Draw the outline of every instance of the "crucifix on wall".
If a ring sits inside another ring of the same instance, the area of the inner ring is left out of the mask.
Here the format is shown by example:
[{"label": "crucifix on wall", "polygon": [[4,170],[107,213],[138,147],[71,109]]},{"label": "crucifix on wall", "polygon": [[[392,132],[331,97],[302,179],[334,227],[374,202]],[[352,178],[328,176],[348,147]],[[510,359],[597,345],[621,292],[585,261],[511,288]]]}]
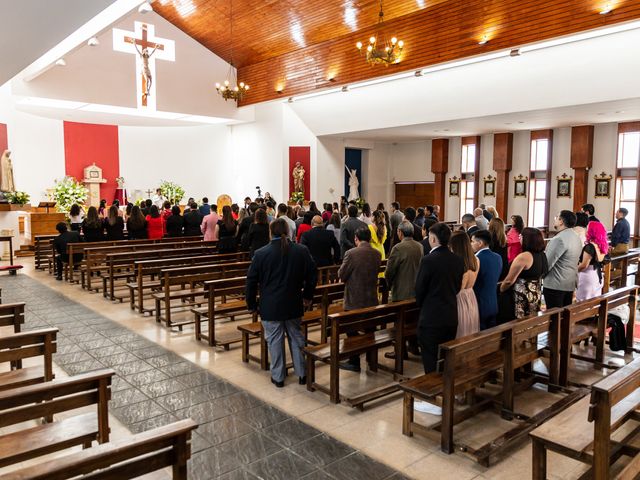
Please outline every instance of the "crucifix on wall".
[{"label": "crucifix on wall", "polygon": [[134,33],[119,29],[113,29],[113,46],[114,50],[137,55],[136,68],[136,80],[137,102],[138,108],[145,108],[156,111],[156,59],[171,61],[175,61],[175,42],[171,40],[155,37],[155,29],[153,25],[141,22],[134,22]]}]

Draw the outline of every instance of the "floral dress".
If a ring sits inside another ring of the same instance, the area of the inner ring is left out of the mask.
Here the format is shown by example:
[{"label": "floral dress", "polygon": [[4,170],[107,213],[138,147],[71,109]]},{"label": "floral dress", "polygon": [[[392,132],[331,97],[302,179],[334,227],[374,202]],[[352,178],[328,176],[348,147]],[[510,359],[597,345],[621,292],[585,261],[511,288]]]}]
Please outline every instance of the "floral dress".
[{"label": "floral dress", "polygon": [[513,286],[513,290],[515,309],[515,319],[525,318],[536,313],[540,310],[542,295],[542,277],[548,272],[548,265],[546,256],[544,252],[532,253],[533,259],[532,266],[528,269],[521,272]]}]

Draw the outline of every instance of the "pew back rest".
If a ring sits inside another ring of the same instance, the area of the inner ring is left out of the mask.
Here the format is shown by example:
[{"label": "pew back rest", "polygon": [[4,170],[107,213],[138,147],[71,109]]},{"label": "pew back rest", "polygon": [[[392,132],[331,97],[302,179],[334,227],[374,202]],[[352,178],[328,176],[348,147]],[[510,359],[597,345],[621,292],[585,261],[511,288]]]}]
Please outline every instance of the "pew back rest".
[{"label": "pew back rest", "polygon": [[9,326],[14,327],[14,332],[20,332],[20,327],[25,321],[24,317],[25,305],[24,301],[18,303],[4,304],[0,304],[0,327]]},{"label": "pew back rest", "polygon": [[[213,246],[191,247],[191,246],[178,249],[170,247],[165,248],[161,245],[158,245],[157,248],[144,251],[144,256],[150,259],[157,259],[158,257],[175,256],[188,256],[200,254],[206,254],[211,255],[216,253],[217,247]],[[126,252],[115,252],[107,253],[105,256],[108,263],[122,263],[120,262],[130,263],[140,258],[141,252],[137,251],[128,251]]]},{"label": "pew back rest", "polygon": [[238,276],[232,277],[205,281],[204,285],[205,289],[208,293],[209,298],[214,298],[229,295],[240,295],[244,297],[246,282],[246,276]]},{"label": "pew back rest", "polygon": [[561,308],[547,310],[544,314],[536,315],[524,319],[512,321],[504,325],[511,325],[511,348],[510,359],[513,368],[517,368],[527,364],[539,357],[539,350],[543,347],[549,347],[553,355],[558,349],[560,319],[562,312]]},{"label": "pew back rest", "polygon": [[105,240],[94,242],[83,242],[71,243],[67,245],[67,253],[84,253],[84,250],[89,248],[129,246],[133,245],[142,244],[174,243],[181,242],[191,242],[202,241],[203,237],[201,236],[188,236],[190,237],[170,238],[165,238],[152,240],[148,239],[124,240]]},{"label": "pew back rest", "polygon": [[[621,405],[619,410],[623,410],[628,411],[637,408],[640,403],[640,358],[638,358],[603,379],[592,385],[591,402],[589,410],[589,422],[598,422],[602,410],[598,405],[605,405],[609,411],[614,410],[615,406],[625,401],[626,405]],[[615,414],[621,415],[624,412],[616,412]],[[605,417],[603,421],[610,422]]]},{"label": "pew back rest", "polygon": [[380,326],[385,327],[390,323],[395,324],[405,312],[409,306],[415,305],[414,299],[405,301],[388,304],[379,305],[371,307],[340,312],[329,315],[329,319],[331,324],[331,343],[337,345],[340,336],[364,330],[368,330]]},{"label": "pew back rest", "polygon": [[157,274],[162,270],[168,268],[175,268],[217,263],[230,263],[247,260],[245,252],[233,254],[221,254],[205,252],[198,254],[191,252],[187,252],[185,248],[185,255],[181,255],[171,258],[167,258],[143,260],[138,260],[134,263],[138,275],[147,276]]},{"label": "pew back rest", "polygon": [[191,283],[237,276],[242,275],[246,275],[250,262],[232,262],[234,263],[208,264],[193,266],[171,268],[161,270],[163,287],[168,288],[173,285],[178,285]]},{"label": "pew back rest", "polygon": [[[67,455],[20,469],[6,474],[5,480],[62,480],[75,478],[81,475],[88,475],[99,470],[92,478],[129,479],[153,472],[168,466],[185,466],[190,456],[190,449],[187,443],[193,430],[198,426],[192,419],[187,419],[125,438],[93,447],[93,448]],[[178,480],[186,479],[186,468],[183,475],[173,476]]]},{"label": "pew back rest", "polygon": [[56,352],[57,346],[56,342],[58,330],[57,328],[49,328],[19,333],[4,337],[0,337],[0,363],[11,362],[23,359],[36,357],[45,355],[49,357]]},{"label": "pew back rest", "polygon": [[99,429],[108,428],[108,402],[111,398],[110,381],[115,372],[109,369],[105,369],[60,379],[0,392],[0,428],[19,423],[91,405],[98,404]]}]

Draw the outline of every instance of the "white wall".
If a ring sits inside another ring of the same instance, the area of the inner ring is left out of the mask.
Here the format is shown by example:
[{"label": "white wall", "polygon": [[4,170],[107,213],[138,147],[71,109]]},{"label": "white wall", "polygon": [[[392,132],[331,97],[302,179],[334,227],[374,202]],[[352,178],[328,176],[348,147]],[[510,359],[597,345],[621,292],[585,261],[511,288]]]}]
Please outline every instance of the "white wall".
[{"label": "white wall", "polygon": [[614,123],[594,125],[594,141],[593,168],[589,171],[588,196],[589,203],[594,204],[597,218],[604,224],[607,229],[612,229],[614,222],[613,216],[614,210],[615,178],[611,181],[611,198],[595,198],[595,183],[594,176],[603,172],[607,174],[615,177],[617,153],[618,124]]},{"label": "white wall", "polygon": [[574,176],[573,169],[570,168],[571,146],[571,127],[559,128],[553,130],[552,170],[551,174],[550,197],[550,203],[548,225],[552,226],[554,216],[561,210],[568,210],[573,211],[573,197],[575,193],[575,182],[572,183],[571,197],[565,197],[557,198],[557,177],[564,173],[569,176]]},{"label": "white wall", "polygon": [[65,170],[63,126],[62,121],[34,116],[15,110],[8,83],[0,87],[0,123],[7,124],[9,148],[12,152],[16,188],[20,191],[24,191],[31,195],[31,203],[35,204],[46,199],[45,189],[52,187],[55,179],[62,179]]}]

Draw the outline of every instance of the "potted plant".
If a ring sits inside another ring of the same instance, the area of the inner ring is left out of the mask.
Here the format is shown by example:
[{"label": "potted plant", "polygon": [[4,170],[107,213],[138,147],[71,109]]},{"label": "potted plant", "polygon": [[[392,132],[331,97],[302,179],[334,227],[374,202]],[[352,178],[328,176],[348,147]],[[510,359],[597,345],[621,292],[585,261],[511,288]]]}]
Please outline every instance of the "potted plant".
[{"label": "potted plant", "polygon": [[10,204],[14,204],[22,206],[29,203],[30,199],[30,195],[25,192],[21,191],[16,191],[14,192],[5,192],[5,198]]},{"label": "potted plant", "polygon": [[56,180],[53,190],[53,199],[56,203],[56,211],[68,214],[70,209],[73,204],[83,205],[88,196],[88,191],[86,187],[77,181],[74,177],[67,176],[59,181]]},{"label": "potted plant", "polygon": [[181,187],[175,183],[167,181],[162,181],[159,187],[161,191],[162,196],[166,198],[172,205],[178,205],[180,201],[181,201],[185,194],[185,190]]}]

